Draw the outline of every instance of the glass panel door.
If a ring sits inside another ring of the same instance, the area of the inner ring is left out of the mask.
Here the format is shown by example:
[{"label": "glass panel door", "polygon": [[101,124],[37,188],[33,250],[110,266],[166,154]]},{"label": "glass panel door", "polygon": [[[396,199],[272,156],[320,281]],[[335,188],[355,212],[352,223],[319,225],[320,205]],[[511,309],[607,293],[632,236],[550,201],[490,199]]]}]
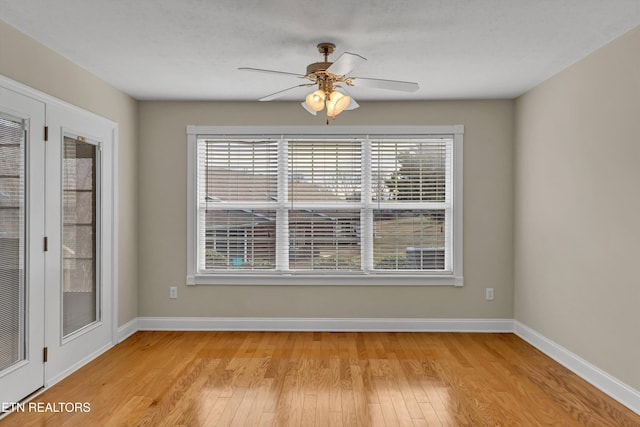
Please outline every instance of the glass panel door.
[{"label": "glass panel door", "polygon": [[44,198],[45,143],[42,137],[44,125],[44,104],[40,102],[0,86],[0,402],[16,402],[44,385],[44,364],[43,360],[44,332],[45,255],[43,244],[45,233]]},{"label": "glass panel door", "polygon": [[25,128],[22,120],[3,114],[0,118],[0,372],[25,359],[26,342],[25,337],[25,191]]},{"label": "glass panel door", "polygon": [[63,152],[63,240],[62,244],[63,274],[62,298],[63,306],[63,336],[67,336],[99,320],[98,301],[99,290],[97,253],[98,243],[98,181],[99,174],[97,170],[99,151],[97,145],[87,142],[83,139],[65,136]]},{"label": "glass panel door", "polygon": [[46,176],[48,184],[46,198],[49,247],[47,254],[46,274],[48,281],[45,293],[47,303],[46,318],[48,358],[44,384],[54,383],[110,347],[114,342],[113,298],[117,280],[114,274],[115,229],[116,219],[113,202],[116,198],[114,191],[114,154],[116,127],[114,123],[80,110],[51,105],[47,111],[49,134]]}]

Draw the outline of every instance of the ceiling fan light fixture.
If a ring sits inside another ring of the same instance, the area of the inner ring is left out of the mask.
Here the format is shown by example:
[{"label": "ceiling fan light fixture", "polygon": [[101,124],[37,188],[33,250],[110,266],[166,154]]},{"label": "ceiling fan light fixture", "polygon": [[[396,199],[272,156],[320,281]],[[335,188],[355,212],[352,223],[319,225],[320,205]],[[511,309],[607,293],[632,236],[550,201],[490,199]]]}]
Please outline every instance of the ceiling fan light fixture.
[{"label": "ceiling fan light fixture", "polygon": [[329,95],[328,99],[326,103],[327,111],[327,115],[334,118],[348,107],[351,101],[351,97],[345,95],[341,93],[334,89]]},{"label": "ceiling fan light fixture", "polygon": [[322,110],[324,108],[325,104],[326,95],[324,91],[319,89],[309,94],[308,94],[305,100],[306,105],[312,110],[317,112]]},{"label": "ceiling fan light fixture", "polygon": [[329,56],[335,51],[335,45],[331,43],[320,43],[317,47],[319,52],[323,55],[323,60],[307,65],[306,74],[302,74],[257,68],[243,67],[238,69],[243,70],[293,76],[306,81],[305,82],[260,98],[259,101],[270,101],[284,96],[291,91],[303,87],[309,87],[317,85],[317,90],[307,94],[301,105],[305,110],[314,115],[326,108],[327,116],[334,119],[341,112],[355,109],[360,106],[348,93],[345,86],[368,87],[409,92],[416,92],[419,88],[418,84],[414,82],[355,77],[349,75],[356,67],[366,61],[366,58],[354,53],[344,52],[334,61],[330,61]]}]

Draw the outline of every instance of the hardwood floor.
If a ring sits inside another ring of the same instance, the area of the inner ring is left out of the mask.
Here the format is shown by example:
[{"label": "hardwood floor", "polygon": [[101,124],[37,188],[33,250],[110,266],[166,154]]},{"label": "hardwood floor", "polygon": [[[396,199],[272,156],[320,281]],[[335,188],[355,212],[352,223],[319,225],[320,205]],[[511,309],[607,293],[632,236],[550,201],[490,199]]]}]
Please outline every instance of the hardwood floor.
[{"label": "hardwood floor", "polygon": [[[1,426],[201,426],[342,426],[494,426],[582,425],[599,426],[640,426],[640,417],[593,387],[512,334],[424,333],[139,332],[34,399],[31,404],[63,412],[15,412],[0,421]],[[88,402],[91,412],[66,412],[61,402]]]}]

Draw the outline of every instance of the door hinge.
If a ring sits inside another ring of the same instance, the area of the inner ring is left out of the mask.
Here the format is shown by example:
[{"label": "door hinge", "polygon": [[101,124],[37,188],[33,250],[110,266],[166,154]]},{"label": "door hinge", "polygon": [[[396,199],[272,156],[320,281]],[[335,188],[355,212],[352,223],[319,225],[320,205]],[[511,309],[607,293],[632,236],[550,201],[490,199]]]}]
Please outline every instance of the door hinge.
[{"label": "door hinge", "polygon": [[48,126],[45,126],[44,129],[44,141],[48,141]]},{"label": "door hinge", "polygon": [[44,347],[43,350],[43,362],[48,362],[48,347]]},{"label": "door hinge", "polygon": [[48,251],[48,237],[45,236],[44,239],[44,250],[45,252]]}]

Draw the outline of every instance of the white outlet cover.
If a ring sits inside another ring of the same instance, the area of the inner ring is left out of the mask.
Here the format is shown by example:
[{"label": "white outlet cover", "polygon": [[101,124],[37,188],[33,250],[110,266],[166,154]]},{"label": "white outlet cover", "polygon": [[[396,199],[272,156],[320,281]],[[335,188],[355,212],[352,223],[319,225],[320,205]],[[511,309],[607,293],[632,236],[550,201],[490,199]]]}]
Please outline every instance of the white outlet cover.
[{"label": "white outlet cover", "polygon": [[490,300],[488,301],[494,300],[494,288],[486,288],[486,300]]}]

